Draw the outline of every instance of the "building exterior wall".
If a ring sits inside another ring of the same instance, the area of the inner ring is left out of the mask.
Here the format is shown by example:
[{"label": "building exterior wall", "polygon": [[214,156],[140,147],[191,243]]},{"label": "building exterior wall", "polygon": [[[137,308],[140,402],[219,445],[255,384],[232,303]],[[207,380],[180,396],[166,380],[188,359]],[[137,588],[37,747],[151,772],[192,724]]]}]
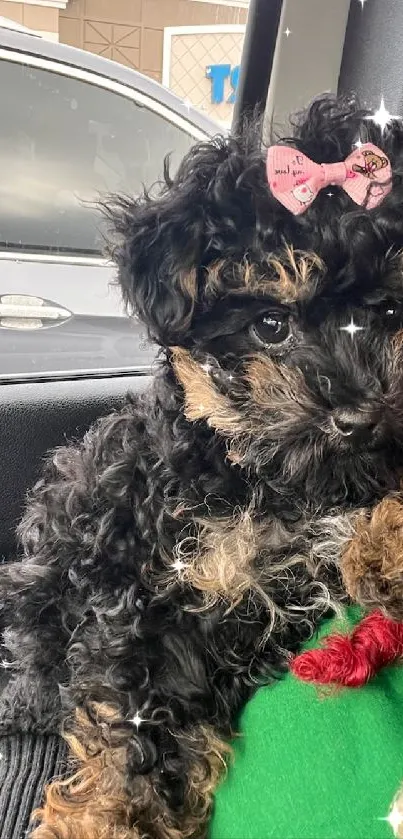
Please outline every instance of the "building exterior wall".
[{"label": "building exterior wall", "polygon": [[209,66],[221,64],[236,66],[240,59],[247,13],[247,0],[234,0],[233,5],[226,0],[200,2],[196,0],[69,0],[65,9],[60,11],[59,26],[60,41],[88,50],[131,67],[163,83],[178,95],[225,125],[229,124],[232,112],[230,74],[225,81],[222,99],[219,103],[212,100],[212,80],[207,75]]},{"label": "building exterior wall", "polygon": [[233,6],[195,0],[69,0],[65,9],[61,10],[59,26],[60,41],[83,48],[132,67],[162,82],[163,49],[164,29],[168,27],[245,23],[247,11],[237,3]]},{"label": "building exterior wall", "polygon": [[16,2],[13,0],[0,0],[0,17],[8,18],[30,29],[39,34],[52,40],[59,40],[59,13],[61,8],[66,4],[65,0],[42,0],[23,2]]}]

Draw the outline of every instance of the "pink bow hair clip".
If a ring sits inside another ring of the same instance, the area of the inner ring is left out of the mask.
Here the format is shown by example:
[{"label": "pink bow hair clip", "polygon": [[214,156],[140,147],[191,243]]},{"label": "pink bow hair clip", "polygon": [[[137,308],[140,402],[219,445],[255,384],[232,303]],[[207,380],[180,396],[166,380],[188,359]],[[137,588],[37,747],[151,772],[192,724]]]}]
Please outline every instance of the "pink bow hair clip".
[{"label": "pink bow hair clip", "polygon": [[312,203],[320,190],[333,185],[341,186],[354,202],[360,205],[366,204],[367,209],[371,209],[380,204],[391,189],[391,168],[390,161],[380,149],[370,142],[353,151],[343,162],[318,164],[293,147],[278,145],[270,147],[267,154],[267,178],[272,193],[294,216],[303,213]]}]

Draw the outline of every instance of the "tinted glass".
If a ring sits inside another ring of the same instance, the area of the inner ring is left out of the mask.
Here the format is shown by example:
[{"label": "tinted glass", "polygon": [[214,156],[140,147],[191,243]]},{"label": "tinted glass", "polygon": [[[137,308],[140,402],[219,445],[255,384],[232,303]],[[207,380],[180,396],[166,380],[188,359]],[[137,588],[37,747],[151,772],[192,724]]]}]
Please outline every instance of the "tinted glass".
[{"label": "tinted glass", "polygon": [[149,186],[161,177],[164,156],[171,152],[173,168],[194,142],[193,138],[161,116],[123,96],[88,83],[24,65],[0,60],[0,248],[97,254],[104,247],[99,229],[100,219],[93,202],[101,195],[117,191],[135,194],[139,192],[143,183]]}]

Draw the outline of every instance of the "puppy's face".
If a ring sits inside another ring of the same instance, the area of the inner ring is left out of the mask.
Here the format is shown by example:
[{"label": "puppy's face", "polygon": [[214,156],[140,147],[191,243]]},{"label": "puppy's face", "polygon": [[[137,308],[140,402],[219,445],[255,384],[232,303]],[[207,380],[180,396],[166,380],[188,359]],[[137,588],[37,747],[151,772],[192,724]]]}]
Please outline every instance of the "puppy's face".
[{"label": "puppy's face", "polygon": [[323,507],[346,503],[369,503],[400,484],[403,468],[403,316],[403,124],[397,123],[383,134],[352,101],[325,96],[311,105],[297,127],[294,145],[317,162],[336,162],[347,158],[358,136],[379,146],[392,163],[393,189],[377,208],[370,211],[356,205],[340,187],[321,191],[304,214],[295,217],[270,194],[259,136],[251,127],[241,138],[227,138],[196,147],[184,161],[177,176],[156,200],[121,201],[112,210],[120,242],[115,252],[125,303],[147,324],[150,334],[165,348],[183,390],[184,412],[190,422],[207,424],[226,443],[228,460],[251,480],[263,481],[279,497]]},{"label": "puppy's face", "polygon": [[184,348],[174,348],[172,363],[184,390],[186,417],[193,422],[205,422],[228,441],[228,459],[271,484],[280,493],[290,492],[320,504],[339,504],[347,500],[365,503],[397,486],[403,470],[403,293],[403,263],[398,255],[385,261],[372,285],[357,281],[344,292],[341,278],[336,287],[330,272],[316,255],[286,249],[259,264],[219,262],[204,272],[204,311],[195,318]]}]

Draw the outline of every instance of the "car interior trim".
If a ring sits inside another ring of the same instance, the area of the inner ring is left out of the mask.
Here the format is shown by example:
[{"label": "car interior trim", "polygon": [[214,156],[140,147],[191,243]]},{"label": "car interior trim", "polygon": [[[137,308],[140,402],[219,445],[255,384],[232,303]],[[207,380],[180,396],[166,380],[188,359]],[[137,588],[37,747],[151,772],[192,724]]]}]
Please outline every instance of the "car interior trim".
[{"label": "car interior trim", "polygon": [[111,267],[111,261],[105,258],[99,257],[88,257],[77,255],[73,256],[66,253],[61,254],[51,253],[42,253],[27,251],[22,252],[9,250],[0,251],[0,260],[10,261],[29,262],[68,264],[90,266]]},{"label": "car interior trim", "polygon": [[55,382],[74,381],[86,379],[112,378],[134,376],[138,377],[149,376],[151,372],[151,365],[144,366],[138,365],[128,367],[75,370],[66,370],[55,372],[47,372],[0,374],[0,385],[10,385],[37,382]]}]

